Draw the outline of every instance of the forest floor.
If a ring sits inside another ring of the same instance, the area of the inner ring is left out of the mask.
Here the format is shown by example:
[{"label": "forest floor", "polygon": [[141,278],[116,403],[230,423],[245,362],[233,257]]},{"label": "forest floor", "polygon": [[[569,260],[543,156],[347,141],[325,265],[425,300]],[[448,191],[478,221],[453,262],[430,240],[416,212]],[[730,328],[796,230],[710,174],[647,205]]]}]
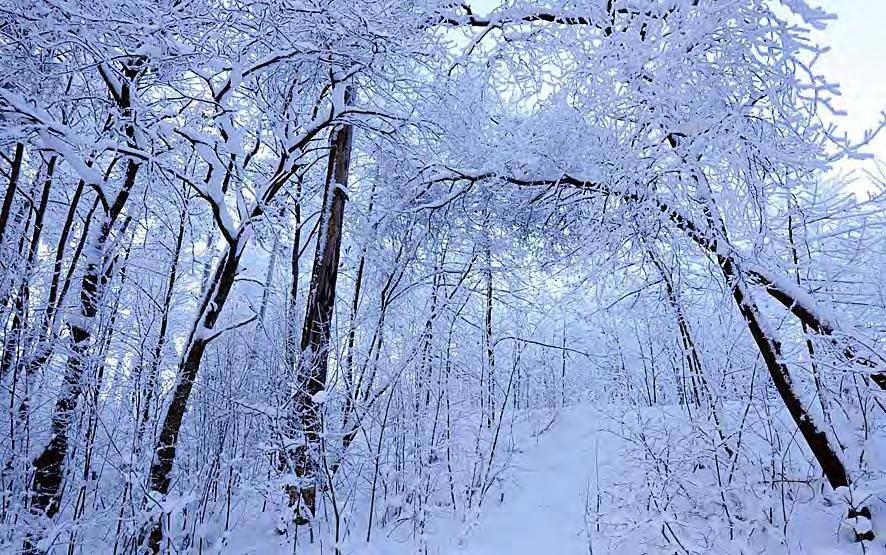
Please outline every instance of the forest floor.
[{"label": "forest floor", "polygon": [[515,456],[508,481],[513,484],[505,488],[503,498],[490,500],[479,519],[462,536],[460,546],[453,552],[467,555],[486,555],[500,553],[515,555],[557,552],[567,554],[593,553],[594,527],[592,514],[595,510],[599,485],[616,470],[613,463],[619,459],[620,439],[601,426],[601,415],[587,407],[576,407],[560,412],[548,431],[538,436],[535,444],[526,445],[524,452]]},{"label": "forest floor", "polygon": [[[611,432],[612,421],[598,410],[586,404],[560,410],[552,420],[550,416],[533,425],[526,421],[515,426],[510,437],[501,443],[511,443],[513,451],[502,446],[499,457],[507,458],[497,486],[491,489],[480,507],[475,506],[471,515],[454,518],[446,514],[431,519],[421,540],[396,527],[375,534],[372,542],[368,544],[359,540],[360,534],[354,534],[340,544],[341,553],[352,555],[509,555],[538,554],[573,555],[611,553],[609,547],[595,545],[593,517],[600,489],[614,478],[624,480],[622,452],[624,441]],[[237,538],[223,553],[288,553],[319,555],[335,552],[326,540],[296,548],[287,547],[268,529],[262,541],[257,535]]]},{"label": "forest floor", "polygon": [[[661,514],[648,505],[648,488],[657,482],[637,460],[636,446],[622,436],[623,426],[637,426],[636,415],[645,414],[647,430],[657,422],[672,431],[662,436],[681,457],[692,459],[691,446],[678,431],[687,428],[684,413],[677,407],[642,408],[639,412],[629,407],[580,405],[561,409],[553,420],[533,418],[516,425],[506,441],[512,449],[502,447],[500,456],[506,459],[497,485],[489,491],[480,507],[475,506],[470,514],[457,516],[441,513],[429,519],[421,538],[396,525],[378,530],[369,544],[360,540],[361,534],[352,534],[340,544],[339,553],[347,555],[627,555],[686,553],[698,554],[717,553],[777,553],[791,555],[833,555],[839,553],[886,555],[881,546],[849,544],[836,541],[840,508],[823,506],[821,497],[791,501],[792,522],[786,538],[746,518],[746,522],[737,522],[735,540],[712,541],[724,528],[716,503],[694,504],[678,516],[673,505]],[[328,539],[295,548],[268,528],[263,541],[255,535],[237,538],[222,553],[294,553],[298,555],[322,555],[335,553]],[[675,550],[662,534],[668,521],[680,531],[683,550]],[[749,491],[742,503],[753,518],[753,494]],[[687,483],[704,484],[704,471],[685,478]],[[741,536],[742,525],[754,532]]]},{"label": "forest floor", "polygon": [[[628,440],[628,428],[636,429],[641,413],[647,433],[658,429],[660,445],[672,454],[670,463],[677,466],[694,457],[685,434],[689,427],[684,411],[678,407],[641,408],[611,405],[596,406],[583,404],[561,409],[551,424],[535,430],[518,425],[514,431],[514,452],[509,455],[499,488],[488,494],[481,508],[470,518],[458,521],[443,518],[430,524],[421,547],[415,543],[377,545],[365,552],[359,547],[349,553],[380,555],[540,555],[632,555],[685,553],[702,554],[738,553],[745,554],[826,555],[849,554],[886,555],[882,545],[847,544],[837,540],[838,507],[825,508],[819,496],[791,501],[791,525],[786,537],[758,525],[753,533],[741,535],[738,522],[735,541],[709,541],[723,531],[725,524],[714,503],[692,505],[678,515],[676,505],[661,513],[648,505],[649,488],[659,489],[648,468],[638,461],[637,445]],[[662,530],[668,520],[682,537],[682,550],[666,540]],[[749,490],[741,504],[748,509],[748,528],[753,528],[753,493]],[[705,471],[683,477],[686,483],[705,484]]]}]

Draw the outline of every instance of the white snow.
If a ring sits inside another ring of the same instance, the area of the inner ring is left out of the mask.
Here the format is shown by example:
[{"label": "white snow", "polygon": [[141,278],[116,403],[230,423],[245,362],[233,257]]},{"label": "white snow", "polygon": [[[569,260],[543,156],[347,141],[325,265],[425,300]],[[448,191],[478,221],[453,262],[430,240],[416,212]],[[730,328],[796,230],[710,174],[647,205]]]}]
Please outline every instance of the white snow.
[{"label": "white snow", "polygon": [[325,389],[317,392],[311,397],[313,404],[321,404],[325,403],[328,397],[328,393]]},{"label": "white snow", "polygon": [[[535,555],[547,553],[577,554],[588,553],[593,541],[593,526],[585,511],[594,511],[598,483],[612,468],[620,450],[617,438],[600,427],[602,415],[593,409],[579,408],[564,411],[548,432],[540,436],[536,444],[530,446],[514,460],[515,467],[511,478],[516,484],[505,493],[503,502],[498,506],[484,507],[483,515],[464,538],[463,544],[452,551],[467,555],[489,555],[503,553],[514,555]],[[489,499],[487,503],[494,504],[498,499]]]}]

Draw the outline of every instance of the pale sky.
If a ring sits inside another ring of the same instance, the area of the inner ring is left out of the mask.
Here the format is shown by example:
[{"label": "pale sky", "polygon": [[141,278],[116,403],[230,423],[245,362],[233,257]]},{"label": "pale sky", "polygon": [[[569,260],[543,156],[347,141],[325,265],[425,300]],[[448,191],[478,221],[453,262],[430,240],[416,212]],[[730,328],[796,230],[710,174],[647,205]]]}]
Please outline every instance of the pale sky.
[{"label": "pale sky", "polygon": [[[816,4],[837,15],[837,20],[831,22],[828,29],[820,34],[821,43],[831,47],[831,51],[825,54],[820,62],[819,71],[840,83],[842,94],[837,107],[849,113],[837,123],[858,140],[862,137],[865,129],[875,126],[880,118],[880,112],[886,111],[886,0],[811,0],[809,4]],[[886,130],[883,130],[868,151],[886,161]]]}]

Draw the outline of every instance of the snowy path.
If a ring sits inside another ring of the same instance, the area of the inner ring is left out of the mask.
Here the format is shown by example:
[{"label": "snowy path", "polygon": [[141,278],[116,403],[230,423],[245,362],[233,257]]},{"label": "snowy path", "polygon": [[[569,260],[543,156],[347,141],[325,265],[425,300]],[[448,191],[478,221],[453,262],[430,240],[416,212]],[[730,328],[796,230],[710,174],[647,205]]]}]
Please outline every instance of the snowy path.
[{"label": "snowy path", "polygon": [[465,536],[457,554],[462,555],[529,554],[536,555],[550,553],[566,555],[590,553],[585,513],[587,498],[592,510],[596,494],[596,482],[598,467],[601,482],[608,466],[603,457],[612,459],[614,436],[600,430],[599,416],[592,410],[582,408],[564,411],[549,431],[540,436],[537,443],[526,446],[524,452],[516,456],[510,478],[515,484],[507,493],[502,504],[497,504],[497,499],[490,500],[477,524]]},{"label": "snowy path", "polygon": [[[680,497],[667,512],[656,513],[656,507],[644,507],[652,478],[627,439],[620,437],[641,423],[630,417],[637,412],[628,406],[579,406],[564,409],[549,430],[532,440],[524,421],[515,431],[521,451],[514,453],[505,465],[503,501],[499,502],[500,489],[491,492],[474,518],[461,519],[447,512],[431,521],[426,535],[417,540],[404,525],[397,537],[395,525],[376,535],[368,545],[361,534],[352,534],[339,551],[346,555],[610,555],[673,554],[676,550],[662,531],[663,522],[673,523],[684,551],[696,554],[725,553],[778,553],[801,555],[859,553],[860,544],[840,543],[837,527],[843,513],[839,505],[813,497],[794,501],[791,534],[803,542],[788,542],[767,524],[765,488],[748,493],[747,486],[735,486],[748,516],[731,536],[717,505],[713,478],[701,468],[684,472],[683,479],[702,500],[697,503]],[[672,430],[683,428],[686,417],[678,406],[642,409],[653,421],[670,425],[665,428],[643,428],[677,443],[685,436]],[[230,545],[228,553],[244,554],[287,553],[293,551],[271,525],[266,527],[267,544],[259,545],[254,536],[244,535],[240,545]],[[296,554],[332,555],[328,542],[319,542]],[[678,450],[672,457],[687,457],[691,463],[693,454]],[[868,549],[867,553],[886,555],[886,551]],[[604,500],[598,512],[598,491]],[[597,528],[595,518],[599,511],[601,527]]]}]

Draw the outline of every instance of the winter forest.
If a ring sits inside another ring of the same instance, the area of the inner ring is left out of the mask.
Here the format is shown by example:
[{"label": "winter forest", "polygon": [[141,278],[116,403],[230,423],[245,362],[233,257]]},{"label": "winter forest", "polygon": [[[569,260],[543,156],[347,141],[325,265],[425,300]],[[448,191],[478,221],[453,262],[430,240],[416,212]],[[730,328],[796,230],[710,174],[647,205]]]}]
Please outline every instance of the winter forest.
[{"label": "winter forest", "polygon": [[[834,18],[809,0],[165,0],[0,0],[0,552],[28,554],[240,554],[369,555],[886,553],[886,171],[872,146],[884,119],[868,121],[863,137],[843,132],[839,83],[818,64],[827,47],[818,35]],[[841,171],[851,161],[866,170]]]}]

